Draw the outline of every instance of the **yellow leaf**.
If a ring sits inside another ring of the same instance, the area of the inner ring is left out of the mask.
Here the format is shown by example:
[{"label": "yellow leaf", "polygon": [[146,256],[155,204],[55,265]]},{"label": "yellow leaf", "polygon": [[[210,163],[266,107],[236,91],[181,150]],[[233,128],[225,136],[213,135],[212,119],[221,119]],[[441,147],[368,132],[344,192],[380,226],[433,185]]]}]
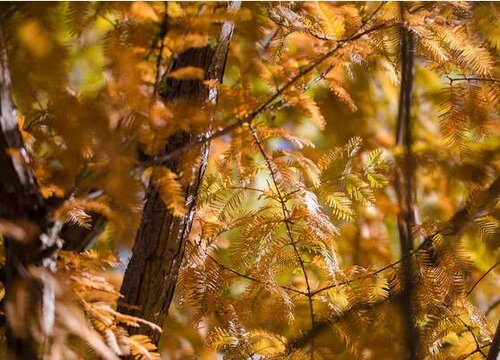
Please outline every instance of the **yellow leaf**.
[{"label": "yellow leaf", "polygon": [[174,18],[183,16],[185,13],[181,6],[176,2],[169,2],[168,7],[168,16]]},{"label": "yellow leaf", "polygon": [[205,75],[204,69],[203,69],[196,67],[191,66],[187,66],[176,70],[172,72],[168,75],[168,77],[182,80],[203,80]]},{"label": "yellow leaf", "polygon": [[177,175],[169,169],[165,167],[155,167],[153,170],[152,179],[159,192],[162,199],[166,207],[172,212],[174,216],[183,216],[186,211],[185,205],[184,192],[180,184],[177,180]]},{"label": "yellow leaf", "polygon": [[159,17],[151,6],[145,2],[139,1],[140,2],[135,2],[132,4],[131,11],[133,15],[137,18],[145,19],[148,20],[159,21]]},{"label": "yellow leaf", "polygon": [[338,82],[331,76],[327,76],[325,79],[328,85],[331,90],[339,100],[346,104],[352,112],[353,112],[357,111],[357,107],[350,95],[342,85]]},{"label": "yellow leaf", "polygon": [[131,350],[132,356],[133,354],[134,359],[149,360],[159,360],[160,358],[159,354],[155,350],[157,349],[155,345],[151,343],[151,340],[147,336],[141,335],[133,335],[129,337],[129,342]]},{"label": "yellow leaf", "polygon": [[326,121],[322,114],[320,109],[316,102],[311,98],[304,94],[300,94],[298,101],[298,106],[302,107],[309,115],[309,118],[314,125],[320,130],[324,130],[326,125]]},{"label": "yellow leaf", "polygon": [[18,35],[19,39],[23,45],[27,47],[35,57],[42,58],[47,56],[52,50],[53,46],[49,35],[45,29],[42,26],[39,21],[32,19],[34,20],[29,20],[21,24],[18,29]]}]

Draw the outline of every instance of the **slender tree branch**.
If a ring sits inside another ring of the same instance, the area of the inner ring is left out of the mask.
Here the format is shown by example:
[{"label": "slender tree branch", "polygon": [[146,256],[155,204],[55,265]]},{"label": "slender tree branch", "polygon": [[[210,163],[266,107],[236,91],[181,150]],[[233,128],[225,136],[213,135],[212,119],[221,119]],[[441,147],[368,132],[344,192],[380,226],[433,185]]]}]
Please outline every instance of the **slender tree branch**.
[{"label": "slender tree branch", "polygon": [[325,61],[331,56],[347,44],[375,31],[390,28],[399,24],[380,24],[363,31],[357,31],[352,36],[339,40],[334,47],[302,70],[294,76],[286,83],[276,90],[274,94],[272,95],[251,113],[245,117],[239,119],[234,123],[224,128],[214,131],[209,137],[204,134],[196,136],[192,141],[168,153],[160,155],[152,159],[149,159],[140,164],[135,172],[140,173],[147,167],[163,163],[178,157],[196,147],[228,134],[245,124],[250,124],[258,117],[271,108],[272,104],[293,85],[304,76],[311,72]]},{"label": "slender tree branch", "polygon": [[[269,157],[265,151],[261,143],[257,133],[252,125],[249,123],[249,129],[256,144],[260,152],[264,159],[268,169],[280,203],[287,234],[296,257],[298,261],[305,280],[307,292],[306,295],[308,299],[311,322],[311,329],[315,327],[315,317],[311,287],[309,278],[306,270],[304,261],[298,249],[296,241],[293,236],[290,225],[290,212],[286,204],[286,202],[282,194],[277,180],[276,173]],[[311,339],[311,359],[314,359],[314,336]]]},{"label": "slender tree branch", "polygon": [[483,345],[479,348],[474,349],[474,350],[467,354],[463,357],[460,358],[464,360],[465,360],[472,356],[473,355],[479,352],[483,349],[491,345],[491,343],[490,343]]},{"label": "slender tree branch", "polygon": [[485,358],[487,357],[481,349],[481,346],[475,334],[474,333],[472,328],[464,321],[462,319],[458,314],[454,314],[454,316],[458,318],[461,323],[466,327],[468,333],[469,332],[471,334],[476,344],[476,350],[481,353],[481,355]]},{"label": "slender tree branch", "polygon": [[379,269],[369,273],[356,278],[350,279],[344,281],[329,285],[320,289],[318,289],[312,292],[313,296],[333,288],[339,287],[340,286],[349,285],[358,281],[366,279],[390,269],[393,268],[405,260],[405,258],[409,257],[419,249],[415,249],[410,253],[396,261],[392,263],[388,264],[383,267]]},{"label": "slender tree branch", "polygon": [[466,295],[469,296],[473,291],[478,284],[497,266],[500,265],[500,261],[498,261],[490,267],[480,278],[478,278],[472,287],[467,291]]},{"label": "slender tree branch", "polygon": [[164,12],[162,21],[160,27],[159,38],[159,44],[158,48],[159,52],[156,58],[155,80],[154,84],[153,97],[156,97],[160,84],[161,75],[160,72],[161,66],[161,62],[163,58],[163,53],[165,45],[165,37],[167,33],[168,29],[168,2],[164,2]]},{"label": "slender tree branch", "polygon": [[374,302],[359,302],[347,309],[342,314],[336,314],[326,319],[318,320],[311,329],[298,337],[289,341],[285,351],[289,353],[296,349],[299,349],[304,347],[313,339],[317,336],[330,328],[332,324],[342,321],[344,321],[359,311],[368,310],[373,310],[382,306],[388,303],[392,300],[396,300],[396,298],[389,299],[385,299]]},{"label": "slender tree branch", "polygon": [[279,33],[280,29],[280,27],[281,26],[277,25],[276,26],[272,32],[269,36],[268,39],[264,39],[264,40],[261,45],[263,52],[267,51],[267,50]]},{"label": "slender tree branch", "polygon": [[[249,275],[242,273],[227,266],[222,263],[212,256],[208,254],[208,258],[210,259],[220,267],[225,270],[245,279],[261,284],[265,284],[262,281]],[[282,285],[277,285],[283,289],[295,293],[306,296],[309,295],[305,292],[292,288]]]},{"label": "slender tree branch", "polygon": [[500,306],[500,298],[498,299],[490,305],[489,306],[485,313],[486,315],[490,315],[488,314],[495,309],[499,304]]},{"label": "slender tree branch", "polygon": [[471,356],[479,352],[483,355],[484,358],[484,354],[481,349],[486,347],[490,345],[490,344],[483,346],[479,348],[475,347],[477,348],[468,354],[466,356],[464,359],[465,360],[469,358]]},{"label": "slender tree branch", "polygon": [[363,20],[359,31],[365,28],[363,27],[366,26],[371,20],[375,18],[375,17],[382,8],[387,2],[388,1],[381,1],[381,2],[377,7],[368,17]]},{"label": "slender tree branch", "polygon": [[450,83],[451,84],[458,81],[480,81],[489,82],[500,83],[500,79],[492,78],[472,77],[468,77],[466,76],[454,78],[448,75],[446,76]]}]

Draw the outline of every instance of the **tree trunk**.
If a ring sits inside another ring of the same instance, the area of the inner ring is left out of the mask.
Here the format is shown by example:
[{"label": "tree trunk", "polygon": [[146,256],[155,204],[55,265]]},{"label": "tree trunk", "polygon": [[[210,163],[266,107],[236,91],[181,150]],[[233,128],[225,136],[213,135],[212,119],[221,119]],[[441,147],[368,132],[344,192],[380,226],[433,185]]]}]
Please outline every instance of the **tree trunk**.
[{"label": "tree trunk", "polygon": [[[3,234],[5,243],[6,259],[4,274],[6,292],[4,308],[7,316],[6,334],[9,359],[36,359],[40,357],[37,345],[51,335],[54,318],[54,307],[55,299],[52,287],[42,281],[40,277],[33,276],[37,267],[55,271],[55,253],[57,249],[57,226],[50,223],[48,208],[39,190],[34,177],[27,165],[28,158],[18,126],[16,114],[11,98],[11,80],[8,66],[7,51],[2,30],[0,26],[0,173],[0,218],[7,220],[6,228],[21,230],[21,233],[8,232]],[[27,327],[28,318],[35,322]]]},{"label": "tree trunk", "polygon": [[[161,200],[158,190],[150,184],[141,222],[133,249],[133,254],[124,276],[121,292],[124,297],[119,307],[119,311],[137,316],[162,326],[168,313],[168,309],[173,297],[179,269],[183,259],[185,244],[193,222],[197,192],[207,163],[209,144],[205,143],[200,150],[201,161],[190,184],[184,188],[187,213],[182,217],[176,217],[172,215]],[[205,69],[205,79],[222,81],[229,43],[233,32],[233,24],[227,21],[222,28],[218,44],[215,51],[208,46],[201,48],[192,48],[178,56],[174,62],[171,71],[188,66],[199,67]],[[166,77],[161,95],[165,102],[184,100],[201,103],[208,101],[216,101],[213,93],[209,94],[206,86],[199,80],[178,80]],[[187,133],[178,133],[168,139],[165,154],[192,141],[192,135]],[[129,332],[149,335],[154,343],[158,343],[160,334],[143,325],[141,328],[131,328]],[[181,159],[169,160],[163,164],[174,172],[179,173]],[[234,11],[239,7],[239,3],[232,3],[231,7]],[[211,135],[209,130],[206,135]]]},{"label": "tree trunk", "polygon": [[488,354],[487,360],[496,360],[500,359],[500,320],[497,324],[497,328]]},{"label": "tree trunk", "polygon": [[[395,188],[398,198],[399,206],[398,225],[402,262],[403,291],[402,298],[403,321],[405,328],[404,336],[407,352],[407,359],[414,360],[419,359],[419,333],[415,321],[414,308],[412,302],[415,297],[415,285],[413,280],[414,272],[413,257],[408,255],[414,250],[412,230],[416,223],[415,206],[415,178],[414,174],[415,162],[412,152],[411,101],[413,82],[415,42],[413,33],[402,25],[401,30],[401,83],[396,134],[396,145],[402,147],[403,151],[402,161],[397,168],[395,183]],[[400,4],[403,18],[404,6]]]}]

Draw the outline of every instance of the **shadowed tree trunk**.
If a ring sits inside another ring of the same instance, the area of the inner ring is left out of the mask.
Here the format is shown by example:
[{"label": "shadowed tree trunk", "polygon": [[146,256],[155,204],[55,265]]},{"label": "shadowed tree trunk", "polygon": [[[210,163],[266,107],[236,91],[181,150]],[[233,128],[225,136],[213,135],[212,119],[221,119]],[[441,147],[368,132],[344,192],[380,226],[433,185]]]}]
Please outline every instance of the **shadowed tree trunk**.
[{"label": "shadowed tree trunk", "polygon": [[[416,224],[415,205],[415,177],[414,173],[415,161],[412,152],[411,100],[413,84],[415,42],[413,33],[402,24],[401,29],[401,82],[396,134],[396,145],[403,149],[402,161],[398,164],[395,181],[395,189],[397,194],[399,206],[398,225],[401,253],[403,259],[402,266],[403,288],[402,300],[403,321],[405,328],[404,336],[407,352],[406,358],[410,360],[419,360],[419,333],[415,321],[414,307],[412,303],[415,296],[415,285],[413,279],[414,273],[413,256],[408,256],[414,249],[412,230]],[[400,4],[402,17],[404,19],[404,5]]]},{"label": "shadowed tree trunk", "polygon": [[[4,272],[6,293],[4,308],[6,313],[7,323],[6,333],[8,350],[7,359],[40,359],[37,343],[43,342],[46,337],[51,335],[54,319],[55,298],[53,288],[42,281],[42,277],[32,276],[38,273],[37,268],[44,268],[55,271],[55,252],[58,248],[57,243],[58,227],[50,222],[48,208],[39,190],[34,177],[27,165],[28,158],[18,126],[16,114],[11,98],[11,81],[9,72],[6,46],[0,23],[0,173],[0,216],[11,231],[3,234],[5,244],[6,256]],[[34,317],[36,329],[26,328],[20,317]],[[38,334],[35,340],[34,333]]]},{"label": "shadowed tree trunk", "polygon": [[[183,258],[185,243],[191,228],[194,216],[197,193],[207,163],[209,144],[205,143],[200,149],[201,160],[191,182],[184,189],[187,212],[184,217],[176,217],[166,208],[155,186],[150,184],[141,222],[133,249],[133,254],[124,276],[121,292],[124,297],[119,307],[119,311],[141,317],[161,326],[165,320],[175,289],[179,269]],[[223,25],[217,46],[214,50],[208,46],[201,48],[192,48],[179,55],[173,63],[171,71],[188,66],[201,67],[205,72],[205,79],[222,81],[229,43],[232,36],[233,25],[230,21]],[[189,101],[192,107],[197,102],[199,106],[208,101],[215,101],[215,94],[208,92],[208,88],[200,80],[180,80],[164,77],[161,95],[165,102],[182,101]],[[163,153],[167,154],[193,140],[193,135],[186,133],[177,133],[169,139]],[[149,335],[156,344],[159,340],[159,334],[145,325],[140,328],[131,328],[129,332]],[[163,164],[175,173],[179,173],[182,159],[169,160]],[[240,5],[233,2],[229,9],[236,10]]]},{"label": "shadowed tree trunk", "polygon": [[500,357],[500,320],[497,324],[497,328],[488,354],[487,360],[498,360]]}]

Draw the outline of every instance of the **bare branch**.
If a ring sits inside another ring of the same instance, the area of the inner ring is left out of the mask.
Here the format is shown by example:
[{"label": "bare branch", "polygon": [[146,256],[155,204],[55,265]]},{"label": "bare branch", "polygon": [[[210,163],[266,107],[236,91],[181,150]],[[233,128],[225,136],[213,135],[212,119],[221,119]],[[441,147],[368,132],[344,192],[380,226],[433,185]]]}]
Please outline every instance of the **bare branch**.
[{"label": "bare branch", "polygon": [[446,76],[450,83],[451,84],[458,81],[478,81],[489,82],[500,83],[500,79],[492,78],[472,77],[468,77],[464,75],[463,77],[458,77],[454,78],[448,75]]},{"label": "bare branch", "polygon": [[493,270],[496,266],[500,265],[500,261],[498,261],[490,267],[482,276],[478,278],[472,287],[468,290],[466,294],[467,296],[471,294],[477,285]]}]

